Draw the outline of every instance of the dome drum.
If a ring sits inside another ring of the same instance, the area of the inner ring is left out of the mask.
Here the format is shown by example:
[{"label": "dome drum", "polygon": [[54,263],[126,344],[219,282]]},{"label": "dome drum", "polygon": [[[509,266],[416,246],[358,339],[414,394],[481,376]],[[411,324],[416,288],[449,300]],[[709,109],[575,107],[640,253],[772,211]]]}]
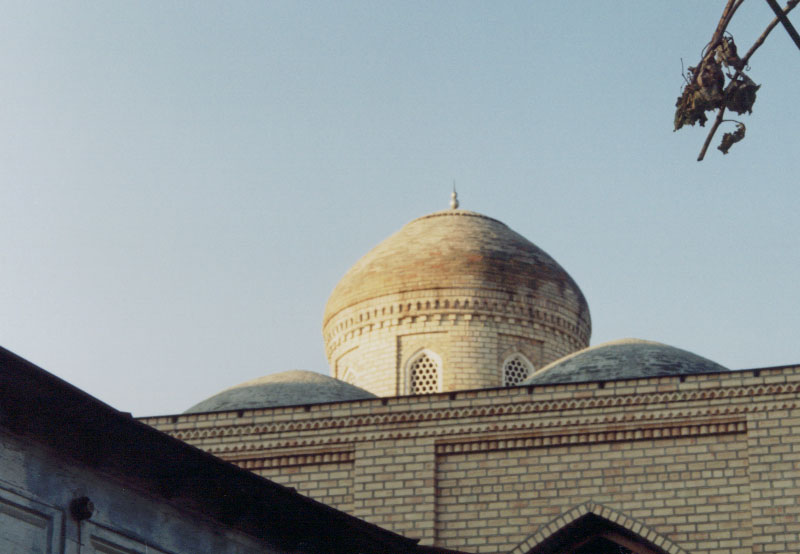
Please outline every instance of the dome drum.
[{"label": "dome drum", "polygon": [[564,333],[578,350],[588,343],[591,332],[590,322],[573,314],[565,314],[563,309],[556,312],[548,310],[543,302],[528,303],[515,300],[498,300],[490,296],[482,298],[477,295],[484,291],[470,291],[474,294],[470,299],[463,296],[441,296],[441,290],[430,291],[421,291],[420,295],[403,295],[398,300],[384,299],[380,308],[375,307],[376,302],[366,302],[361,305],[344,310],[326,325],[324,336],[329,357],[336,347],[356,335],[361,335],[374,329],[417,322],[421,317],[423,321],[443,321],[462,319],[469,321],[488,321],[518,323],[523,326],[529,325],[535,328],[549,328],[554,332]]}]

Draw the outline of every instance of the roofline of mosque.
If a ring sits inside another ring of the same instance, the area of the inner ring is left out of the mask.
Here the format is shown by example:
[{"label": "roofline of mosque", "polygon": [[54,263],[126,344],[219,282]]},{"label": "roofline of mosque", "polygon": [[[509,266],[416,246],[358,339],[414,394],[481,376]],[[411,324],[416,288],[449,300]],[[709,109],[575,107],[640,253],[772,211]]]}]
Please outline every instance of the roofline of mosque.
[{"label": "roofline of mosque", "polygon": [[0,346],[0,429],[13,435],[44,445],[77,464],[113,477],[136,489],[155,495],[186,510],[206,516],[225,526],[273,543],[291,546],[299,540],[312,536],[322,544],[335,545],[337,552],[359,552],[406,553],[417,552],[417,540],[404,537],[299,494],[295,489],[275,483],[159,431],[106,404],[74,386]]},{"label": "roofline of mosque", "polygon": [[448,216],[475,217],[485,219],[498,223],[508,228],[508,225],[497,219],[475,211],[460,209],[447,209],[430,213],[416,218],[410,221],[408,224],[414,223],[414,222],[431,218]]},{"label": "roofline of mosque", "polygon": [[380,402],[383,406],[394,400],[401,400],[418,399],[428,401],[445,397],[452,401],[465,396],[473,396],[477,393],[527,390],[531,392],[535,389],[542,389],[550,387],[568,387],[572,388],[593,385],[603,387],[608,384],[614,384],[630,381],[637,381],[675,379],[681,382],[698,377],[718,375],[729,375],[736,376],[750,371],[754,377],[759,377],[760,372],[765,371],[787,370],[798,368],[800,364],[786,364],[786,365],[719,371],[700,372],[688,374],[660,375],[656,376],[634,376],[615,379],[572,382],[539,383],[511,386],[488,387],[435,393],[419,395],[401,395],[336,401],[332,402],[253,408],[233,409],[204,412],[162,414],[139,417],[143,421],[161,419],[170,419],[209,415],[234,412],[243,414],[256,411],[276,411],[281,410],[294,411],[301,407],[310,412],[315,408],[331,406],[337,404],[350,404],[360,402]]}]

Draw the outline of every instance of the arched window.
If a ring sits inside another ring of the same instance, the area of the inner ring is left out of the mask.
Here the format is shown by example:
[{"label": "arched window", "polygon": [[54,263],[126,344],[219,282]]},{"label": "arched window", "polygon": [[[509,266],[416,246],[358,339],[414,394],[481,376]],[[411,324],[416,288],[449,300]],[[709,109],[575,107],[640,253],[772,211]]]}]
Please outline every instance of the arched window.
[{"label": "arched window", "polygon": [[519,353],[515,353],[506,359],[503,365],[502,380],[503,386],[515,386],[520,384],[533,373],[533,367],[529,360],[523,355]]},{"label": "arched window", "polygon": [[442,367],[441,360],[438,355],[428,350],[423,350],[409,360],[407,367],[407,372],[408,394],[414,394],[414,395],[435,393],[441,391],[441,371]]}]

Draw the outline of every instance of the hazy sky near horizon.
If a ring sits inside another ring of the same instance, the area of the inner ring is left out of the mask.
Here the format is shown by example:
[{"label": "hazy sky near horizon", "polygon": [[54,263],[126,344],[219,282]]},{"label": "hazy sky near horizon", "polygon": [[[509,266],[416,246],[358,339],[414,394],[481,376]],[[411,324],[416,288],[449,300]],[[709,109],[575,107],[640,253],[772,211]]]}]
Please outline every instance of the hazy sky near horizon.
[{"label": "hazy sky near horizon", "polygon": [[[724,1],[583,1],[571,2],[46,2],[4,2],[0,26],[0,130],[0,344],[118,408],[140,415],[176,413],[228,386],[266,374],[296,368],[328,372],[321,337],[321,318],[326,299],[344,272],[369,249],[414,218],[446,207],[454,179],[464,208],[498,218],[555,257],[581,287],[591,308],[594,344],[626,336],[655,340],[696,352],[734,369],[800,363],[798,88],[800,53],[780,27],[752,59],[750,74],[761,86],[745,139],[725,157],[712,146],[704,163],[694,162],[707,130],[696,127],[672,133],[674,104],[682,86],[681,65],[694,65],[718,20]],[[744,50],[773,17],[765,1],[747,1],[729,29]]]}]

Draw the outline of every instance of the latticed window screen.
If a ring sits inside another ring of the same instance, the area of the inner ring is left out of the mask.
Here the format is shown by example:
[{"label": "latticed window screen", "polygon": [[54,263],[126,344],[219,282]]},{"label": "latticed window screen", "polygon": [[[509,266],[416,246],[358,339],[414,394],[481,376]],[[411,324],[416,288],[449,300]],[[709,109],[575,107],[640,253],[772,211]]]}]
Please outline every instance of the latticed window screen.
[{"label": "latticed window screen", "polygon": [[409,369],[410,394],[427,394],[439,392],[439,363],[427,354],[424,353],[414,360]]},{"label": "latticed window screen", "polygon": [[530,365],[520,355],[516,355],[506,361],[503,370],[503,386],[514,386],[519,384],[530,376]]}]

